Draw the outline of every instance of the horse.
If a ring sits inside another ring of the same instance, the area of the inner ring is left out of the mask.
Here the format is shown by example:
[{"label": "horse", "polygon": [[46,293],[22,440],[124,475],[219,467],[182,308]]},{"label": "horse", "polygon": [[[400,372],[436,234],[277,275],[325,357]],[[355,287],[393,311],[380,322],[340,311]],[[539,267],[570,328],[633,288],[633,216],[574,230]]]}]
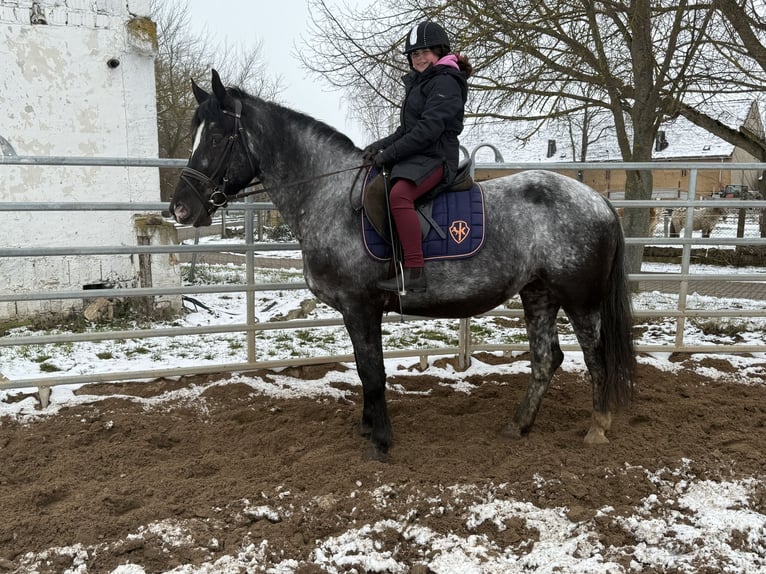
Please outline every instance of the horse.
[{"label": "horse", "polygon": [[[651,234],[659,223],[663,210],[659,208],[650,208],[650,218],[649,222],[648,231]],[[616,208],[616,211],[621,221],[624,215],[624,208]]]},{"label": "horse", "polygon": [[363,397],[359,433],[368,440],[370,458],[385,460],[394,439],[385,396],[386,377],[382,344],[382,314],[392,312],[436,318],[463,318],[490,311],[518,293],[522,302],[530,347],[531,374],[526,392],[511,420],[498,431],[516,439],[529,434],[553,375],[563,362],[556,324],[560,308],[567,314],[583,353],[593,386],[591,424],[583,440],[589,444],[607,443],[613,411],[630,402],[635,372],[631,306],[624,258],[625,240],[616,212],[606,198],[576,180],[549,171],[531,170],[481,183],[486,199],[486,239],[480,251],[465,259],[426,262],[428,289],[424,292],[410,292],[400,297],[377,289],[376,282],[389,276],[389,262],[374,259],[363,247],[359,211],[355,201],[359,171],[364,169],[361,150],[345,135],[308,115],[251,95],[235,87],[226,87],[213,69],[210,94],[192,80],[192,89],[198,105],[191,122],[195,140],[187,166],[182,170],[168,209],[178,223],[208,226],[213,212],[258,179],[300,243],[305,280],[312,294],[341,313],[352,344]]},{"label": "horse", "polygon": [[[718,222],[725,214],[726,209],[718,207],[713,208],[712,207],[694,209],[692,229],[701,231],[702,237],[709,238],[715,226]],[[679,208],[672,211],[669,230],[670,237],[679,237],[681,230],[685,227],[686,219],[686,208]]]}]

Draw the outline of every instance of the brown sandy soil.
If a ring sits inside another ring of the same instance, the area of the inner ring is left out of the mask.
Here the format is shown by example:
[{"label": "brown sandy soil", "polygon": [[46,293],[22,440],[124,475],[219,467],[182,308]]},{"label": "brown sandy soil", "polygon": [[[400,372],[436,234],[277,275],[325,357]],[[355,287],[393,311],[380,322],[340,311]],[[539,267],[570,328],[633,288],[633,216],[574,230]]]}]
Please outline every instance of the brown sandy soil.
[{"label": "brown sandy soil", "polygon": [[[387,464],[366,459],[365,442],[354,433],[360,415],[359,388],[350,388],[347,399],[279,399],[258,395],[241,382],[210,387],[197,400],[169,400],[150,407],[130,397],[152,397],[222,377],[86,386],[82,392],[112,396],[25,423],[0,418],[0,571],[23,572],[24,554],[79,544],[86,549],[87,573],[108,572],[125,563],[139,564],[148,572],[164,572],[180,565],[211,562],[251,543],[269,540],[260,563],[267,566],[292,557],[300,574],[326,571],[307,563],[318,539],[340,534],[355,526],[403,517],[441,533],[484,535],[500,547],[523,551],[538,535],[521,521],[501,529],[487,521],[469,530],[464,511],[473,501],[499,499],[525,500],[541,508],[565,507],[569,521],[593,523],[601,543],[617,547],[631,543],[625,530],[597,513],[605,505],[628,514],[658,487],[646,477],[648,471],[683,468],[697,479],[726,480],[755,476],[763,480],[766,439],[766,384],[728,384],[702,378],[688,371],[672,374],[641,365],[634,404],[615,418],[609,446],[589,447],[582,442],[589,423],[589,385],[583,375],[562,372],[556,375],[531,434],[517,442],[499,435],[526,386],[526,375],[487,375],[467,379],[477,387],[469,394],[444,387],[432,376],[405,371],[390,376],[389,382],[403,385],[408,394],[388,392],[395,442]],[[423,553],[394,530],[381,535],[380,544],[395,550],[398,561],[413,565],[411,572],[425,574]],[[180,520],[188,543],[167,544],[168,533],[149,528],[154,522]],[[37,571],[58,574],[73,566],[72,555],[53,552]],[[293,369],[293,374],[310,380],[342,365]],[[766,515],[766,489],[762,484],[751,509]],[[475,485],[476,489],[458,494],[451,485]],[[271,371],[251,374],[273,379]]]}]

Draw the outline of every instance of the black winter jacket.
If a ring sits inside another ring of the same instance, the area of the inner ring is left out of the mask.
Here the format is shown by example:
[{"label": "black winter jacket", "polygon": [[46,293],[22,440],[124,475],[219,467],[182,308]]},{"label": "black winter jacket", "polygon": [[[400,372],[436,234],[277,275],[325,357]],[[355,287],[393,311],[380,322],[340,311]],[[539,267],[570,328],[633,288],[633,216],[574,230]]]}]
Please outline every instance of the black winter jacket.
[{"label": "black winter jacket", "polygon": [[448,65],[432,65],[421,73],[413,70],[403,77],[405,96],[400,115],[400,124],[393,134],[372,144],[373,149],[382,150],[384,163],[391,168],[391,177],[409,179],[418,184],[438,166],[443,165],[445,169],[443,182],[450,183],[454,180],[459,160],[459,135],[463,129],[464,107],[467,97],[467,81],[464,73]]}]

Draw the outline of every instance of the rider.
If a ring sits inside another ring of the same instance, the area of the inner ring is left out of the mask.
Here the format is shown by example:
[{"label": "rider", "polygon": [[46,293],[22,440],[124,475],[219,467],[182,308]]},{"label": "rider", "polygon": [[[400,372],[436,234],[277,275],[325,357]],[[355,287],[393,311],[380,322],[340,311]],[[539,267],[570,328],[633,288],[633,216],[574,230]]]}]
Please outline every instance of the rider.
[{"label": "rider", "polygon": [[[463,128],[464,107],[467,97],[467,79],[473,71],[467,57],[451,53],[448,35],[438,23],[425,21],[412,28],[405,40],[405,54],[412,69],[403,78],[405,97],[401,108],[400,125],[392,134],[369,145],[364,151],[365,162],[380,168],[390,168],[392,187],[390,193],[390,207],[404,255],[404,287],[411,291],[424,291],[427,285],[424,269],[420,224],[414,205],[415,200],[443,182],[449,184],[455,179],[459,157],[459,136]],[[396,277],[378,282],[380,290],[399,291]]]}]

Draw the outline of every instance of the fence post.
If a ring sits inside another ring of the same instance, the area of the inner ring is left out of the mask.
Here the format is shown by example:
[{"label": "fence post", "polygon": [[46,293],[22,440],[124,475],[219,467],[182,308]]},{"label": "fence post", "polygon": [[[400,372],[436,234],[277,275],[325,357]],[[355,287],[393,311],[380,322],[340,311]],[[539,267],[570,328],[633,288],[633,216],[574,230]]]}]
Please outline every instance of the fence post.
[{"label": "fence post", "polygon": [[462,318],[459,322],[459,346],[458,365],[459,369],[464,370],[471,366],[470,329],[470,318]]},{"label": "fence post", "polygon": [[[192,283],[195,281],[196,275],[196,268],[198,251],[192,252],[190,267],[189,272],[189,282]],[[197,246],[199,245],[200,231],[200,227],[195,227],[194,245]]]},{"label": "fence post", "polygon": [[[694,209],[693,205],[689,205],[686,210],[682,250],[681,275],[688,275],[690,264],[692,245]],[[689,283],[689,279],[681,279],[679,286],[678,309],[681,312],[678,318],[675,345],[677,349],[683,347],[684,339],[685,317],[686,305]],[[696,186],[698,170],[695,168],[690,169],[689,186],[687,196],[687,201],[692,202],[696,199]]]},{"label": "fence post", "polygon": [[[254,248],[254,209],[245,209],[244,215],[245,229],[245,241],[248,249],[245,255],[246,267],[246,284],[248,289],[246,293],[246,324],[248,328],[246,333],[247,347],[247,363],[256,363],[256,335],[254,327],[256,321],[255,312],[255,293],[253,289],[255,283]],[[253,196],[247,196],[244,202],[252,204],[254,200]]]}]

